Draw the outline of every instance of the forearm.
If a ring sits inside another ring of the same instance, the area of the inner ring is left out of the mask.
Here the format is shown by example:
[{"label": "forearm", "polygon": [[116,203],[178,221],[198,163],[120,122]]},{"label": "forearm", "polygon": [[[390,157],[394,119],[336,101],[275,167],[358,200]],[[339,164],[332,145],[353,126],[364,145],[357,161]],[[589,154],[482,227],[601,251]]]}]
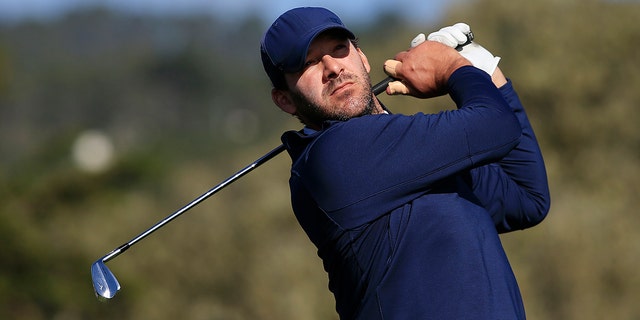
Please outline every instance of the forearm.
[{"label": "forearm", "polygon": [[510,82],[506,84],[499,89],[505,97],[517,118],[522,128],[522,136],[518,145],[503,158],[496,163],[473,171],[474,179],[474,190],[484,204],[491,213],[499,231],[505,232],[527,228],[535,225],[544,219],[549,209],[550,201],[546,171],[542,155],[532,128],[522,105]]},{"label": "forearm", "polygon": [[[483,154],[482,150],[489,141],[511,141],[520,137],[521,129],[518,121],[502,93],[491,82],[480,80],[478,76],[488,77],[487,74],[473,67],[463,67],[454,73],[449,81],[449,94],[460,110],[466,113],[474,112],[478,114],[472,122],[468,122],[463,125],[455,126],[457,130],[464,130],[469,141],[469,149],[471,154]],[[499,159],[493,158],[478,159],[477,163],[490,163]]]}]

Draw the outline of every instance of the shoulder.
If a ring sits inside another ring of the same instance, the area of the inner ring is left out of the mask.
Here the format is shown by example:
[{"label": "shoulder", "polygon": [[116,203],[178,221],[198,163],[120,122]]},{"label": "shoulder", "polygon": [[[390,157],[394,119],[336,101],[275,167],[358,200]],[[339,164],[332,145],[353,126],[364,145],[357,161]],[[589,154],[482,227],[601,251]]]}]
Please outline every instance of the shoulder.
[{"label": "shoulder", "polygon": [[392,115],[385,114],[381,115],[372,115],[355,118],[345,121],[336,121],[330,122],[328,126],[324,128],[316,138],[315,144],[320,145],[328,144],[331,145],[341,145],[360,144],[391,135],[395,132],[400,132],[402,128],[408,126],[413,120],[415,116],[397,115]]},{"label": "shoulder", "polygon": [[393,146],[405,145],[408,137],[418,138],[418,127],[424,127],[415,123],[419,122],[426,123],[418,119],[424,118],[422,114],[410,115],[388,115],[373,115],[354,118],[347,121],[333,122],[318,134],[308,146],[307,151],[307,158],[326,163],[343,161],[347,159],[359,159],[374,156]]}]

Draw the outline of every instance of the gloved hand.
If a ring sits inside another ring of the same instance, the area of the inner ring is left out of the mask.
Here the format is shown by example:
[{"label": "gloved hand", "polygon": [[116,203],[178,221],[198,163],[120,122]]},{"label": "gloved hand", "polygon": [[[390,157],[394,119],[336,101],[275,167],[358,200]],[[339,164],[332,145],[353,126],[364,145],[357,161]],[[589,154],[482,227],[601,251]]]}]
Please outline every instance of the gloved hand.
[{"label": "gloved hand", "polygon": [[[476,67],[491,75],[493,74],[500,60],[500,57],[495,57],[486,49],[474,42],[471,42],[460,49],[460,54],[471,62]],[[467,42],[467,34],[471,32],[469,25],[462,23],[458,23],[452,26],[445,27],[428,35],[426,40],[439,42],[454,48]],[[412,47],[414,41],[420,41],[421,36],[419,34],[412,42]]]}]

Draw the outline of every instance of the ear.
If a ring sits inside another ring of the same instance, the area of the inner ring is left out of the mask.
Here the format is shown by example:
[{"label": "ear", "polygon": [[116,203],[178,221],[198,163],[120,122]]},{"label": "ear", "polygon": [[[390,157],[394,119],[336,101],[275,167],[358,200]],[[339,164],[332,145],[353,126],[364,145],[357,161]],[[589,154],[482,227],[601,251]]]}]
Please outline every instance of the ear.
[{"label": "ear", "polygon": [[356,48],[359,54],[367,72],[368,73],[370,73],[371,69],[370,65],[368,61],[368,59],[364,53],[360,48]]},{"label": "ear", "polygon": [[271,92],[273,102],[283,111],[292,115],[296,115],[297,109],[295,105],[290,97],[289,92],[284,90],[273,88]]}]

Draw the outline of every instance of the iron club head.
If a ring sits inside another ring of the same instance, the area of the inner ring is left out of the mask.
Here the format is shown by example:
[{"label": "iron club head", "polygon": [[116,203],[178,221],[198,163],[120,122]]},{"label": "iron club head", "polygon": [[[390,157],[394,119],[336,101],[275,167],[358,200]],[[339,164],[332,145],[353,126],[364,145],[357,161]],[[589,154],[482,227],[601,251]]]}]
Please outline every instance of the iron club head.
[{"label": "iron club head", "polygon": [[105,264],[103,260],[101,259],[93,263],[91,267],[91,272],[92,280],[96,296],[101,300],[105,301],[104,300],[113,298],[117,292],[121,287],[119,283],[113,274]]}]

